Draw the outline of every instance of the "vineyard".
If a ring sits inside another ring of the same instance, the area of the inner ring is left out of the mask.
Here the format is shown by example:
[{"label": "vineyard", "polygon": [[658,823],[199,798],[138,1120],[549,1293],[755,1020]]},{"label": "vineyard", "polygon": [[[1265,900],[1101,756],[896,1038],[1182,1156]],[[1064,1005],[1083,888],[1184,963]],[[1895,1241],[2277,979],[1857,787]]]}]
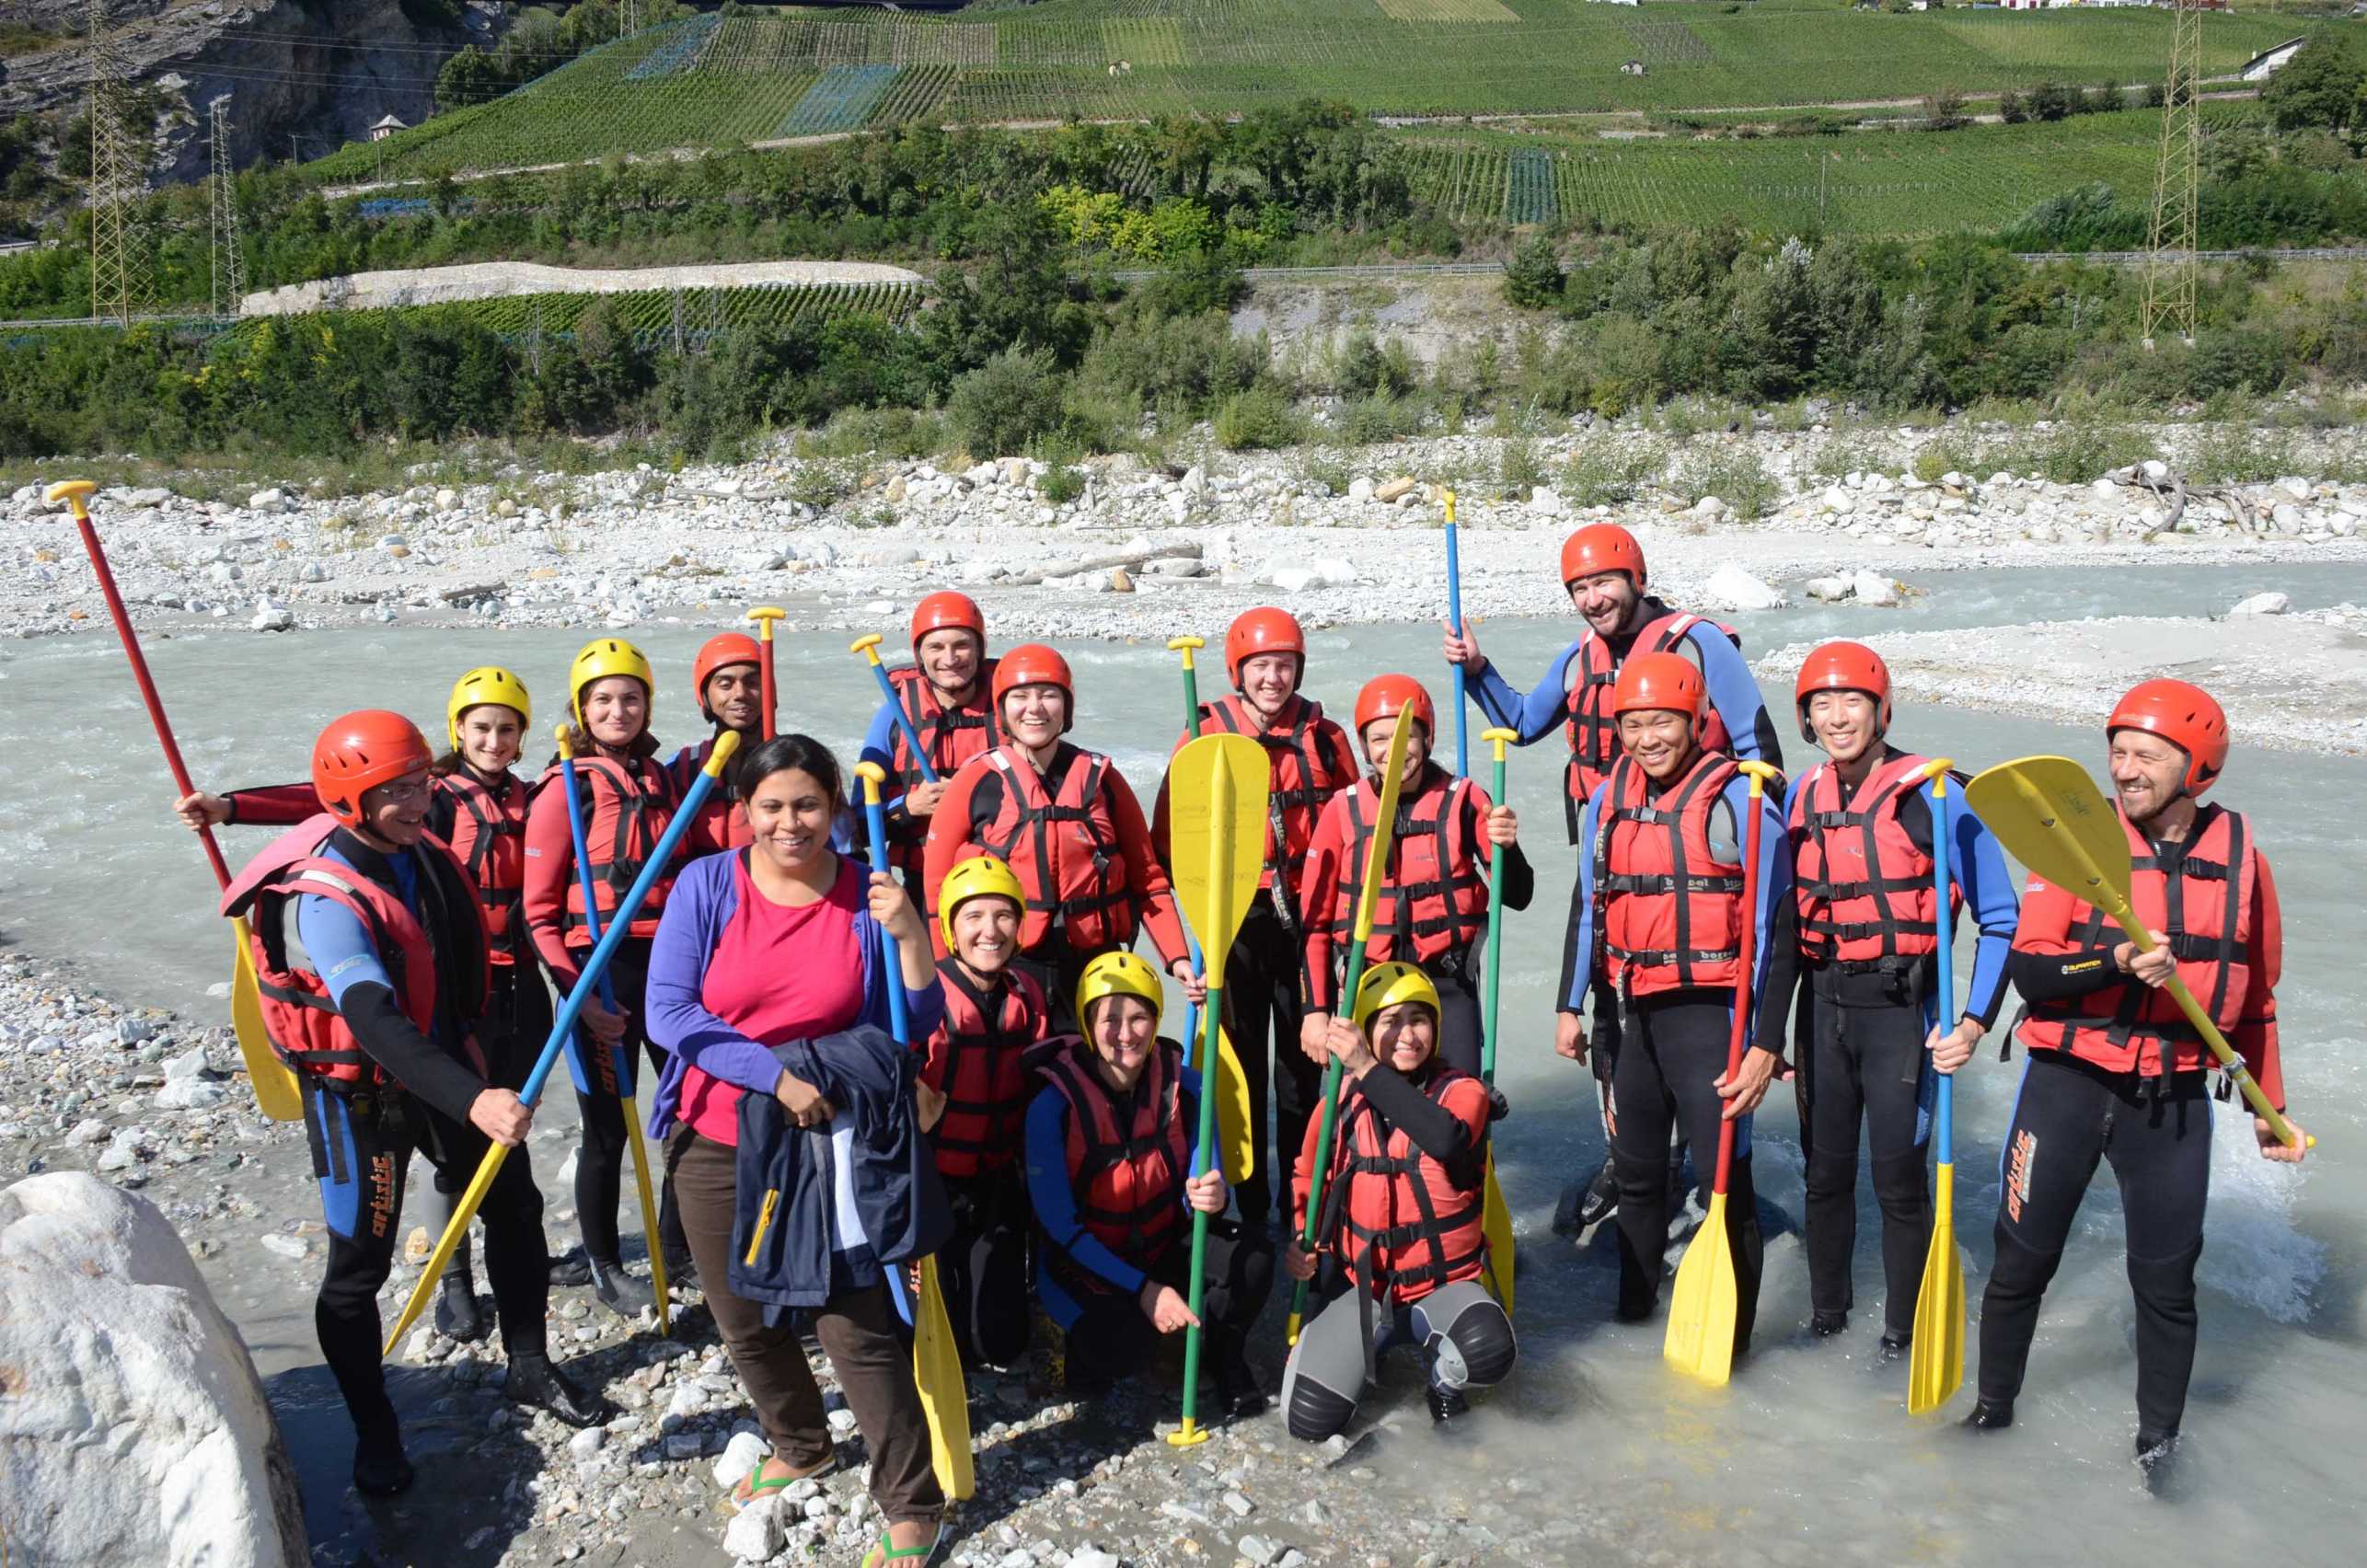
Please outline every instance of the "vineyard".
[{"label": "vineyard", "polygon": [[[586,312],[595,306],[646,347],[692,347],[721,332],[744,329],[776,329],[795,322],[868,313],[896,323],[909,317],[921,302],[921,286],[908,282],[772,284],[750,287],[641,291],[604,295],[585,293],[540,294],[401,308],[400,314],[414,321],[466,322],[484,327],[513,341],[572,335]],[[234,329],[234,335],[260,329],[273,318],[255,317]]]},{"label": "vineyard", "polygon": [[[1458,218],[1528,224],[1585,216],[1624,224],[1704,223],[1729,218],[1748,227],[1817,227],[1834,233],[1911,236],[2006,225],[2049,196],[2096,180],[2140,201],[2149,194],[2158,149],[2158,116],[2126,112],[2043,124],[1978,127],[1944,133],[1908,132],[1749,140],[1640,139],[1628,142],[1465,132],[1411,136],[1412,180],[1416,196]],[[2241,110],[2211,106],[2223,118]]]},{"label": "vineyard", "polygon": [[[1672,0],[1642,9],[1571,0],[1044,0],[1026,8],[926,17],[879,10],[708,14],[651,29],[594,52],[498,100],[439,116],[381,144],[352,145],[313,167],[334,179],[472,171],[837,133],[918,121],[973,124],[1236,114],[1317,97],[1342,100],[1376,114],[1415,116],[1796,105],[2026,87],[2043,79],[2075,84],[2159,79],[2168,41],[2167,19],[2147,10],[1857,12],[1840,0],[1761,0],[1751,6]],[[2290,17],[2215,13],[2201,17],[2205,75],[2224,73],[2293,30]],[[1551,183],[1567,209],[1566,181]]]}]

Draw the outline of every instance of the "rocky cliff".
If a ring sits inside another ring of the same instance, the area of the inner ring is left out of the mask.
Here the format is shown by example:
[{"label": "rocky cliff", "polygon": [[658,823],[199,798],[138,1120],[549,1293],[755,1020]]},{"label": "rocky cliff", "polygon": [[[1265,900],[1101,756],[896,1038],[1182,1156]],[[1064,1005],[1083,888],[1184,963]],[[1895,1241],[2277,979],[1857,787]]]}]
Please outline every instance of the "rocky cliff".
[{"label": "rocky cliff", "polygon": [[[445,58],[468,42],[487,43],[507,25],[504,7],[489,0],[447,6],[430,0],[110,0],[114,46],[138,83],[160,89],[154,178],[160,181],[194,179],[207,173],[206,110],[215,97],[229,96],[233,160],[242,167],[262,159],[318,156],[346,141],[365,139],[371,124],[389,112],[412,124],[430,114],[434,76]],[[9,18],[52,37],[6,45],[24,51],[0,60],[0,117],[77,113],[89,74],[86,49],[87,0],[16,0]]]}]

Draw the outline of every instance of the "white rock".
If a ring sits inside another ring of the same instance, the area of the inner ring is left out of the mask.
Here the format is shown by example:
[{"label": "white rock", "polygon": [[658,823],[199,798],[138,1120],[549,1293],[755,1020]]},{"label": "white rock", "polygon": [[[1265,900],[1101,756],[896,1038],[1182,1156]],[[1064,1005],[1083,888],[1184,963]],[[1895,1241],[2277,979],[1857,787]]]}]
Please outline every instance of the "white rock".
[{"label": "white rock", "polygon": [[0,1412],[6,1453],[7,1542],[13,1561],[63,1564],[205,1563],[211,1568],[301,1568],[309,1562],[296,1482],[255,1370],[237,1332],[221,1311],[172,1228],[155,1206],[77,1171],[34,1176],[0,1192],[0,1366],[8,1367],[10,1394]]},{"label": "white rock", "polygon": [[1146,569],[1150,575],[1179,579],[1195,579],[1205,575],[1207,569],[1201,559],[1178,557],[1151,561]]},{"label": "white rock", "polygon": [[2231,607],[2228,614],[2242,616],[2278,616],[2287,613],[2291,605],[2290,596],[2282,592],[2267,591],[2246,597]]},{"label": "white rock", "polygon": [[131,1169],[139,1162],[141,1147],[145,1137],[146,1128],[134,1126],[120,1129],[115,1132],[107,1147],[95,1161],[95,1168],[100,1172],[110,1172]]},{"label": "white rock", "polygon": [[1369,502],[1373,497],[1375,486],[1368,478],[1359,478],[1351,481],[1348,489],[1347,499],[1356,502]]},{"label": "white rock", "polygon": [[2275,528],[2280,532],[2299,533],[2303,525],[2303,516],[2299,508],[2290,502],[2280,502],[2273,507],[2271,514]]},{"label": "white rock", "polygon": [[1820,503],[1826,513],[1835,515],[1848,515],[1855,510],[1856,502],[1855,497],[1847,490],[1837,485],[1827,489],[1821,495]]},{"label": "white rock", "polygon": [[457,491],[450,488],[443,488],[436,490],[433,501],[435,510],[441,513],[447,513],[456,509],[460,499]]},{"label": "white rock", "polygon": [[1276,588],[1285,593],[1294,594],[1301,592],[1320,581],[1320,574],[1313,569],[1303,566],[1290,566],[1276,570],[1269,575],[1268,582]]},{"label": "white rock", "polygon": [[1181,488],[1185,496],[1196,499],[1206,495],[1208,489],[1207,476],[1201,466],[1195,465],[1187,469],[1181,482]]},{"label": "white rock", "polygon": [[1553,490],[1540,486],[1532,490],[1529,502],[1530,510],[1539,516],[1553,517],[1564,515],[1566,509],[1562,497]]},{"label": "white rock", "polygon": [[301,1260],[308,1255],[308,1245],[302,1238],[280,1233],[270,1233],[261,1238],[262,1246],[275,1254],[294,1260]]},{"label": "white rock", "polygon": [[785,1543],[786,1530],[780,1516],[780,1505],[777,1498],[768,1496],[752,1504],[731,1519],[724,1531],[723,1547],[740,1562],[762,1562],[779,1552]]},{"label": "white rock", "polygon": [[733,1435],[712,1470],[717,1484],[733,1489],[771,1454],[768,1446],[759,1435],[741,1431]]},{"label": "white rock", "polygon": [[288,508],[288,499],[283,490],[275,487],[262,490],[250,495],[248,504],[250,510],[261,512],[283,512]]},{"label": "white rock", "polygon": [[1706,495],[1698,500],[1690,510],[1691,516],[1703,521],[1715,521],[1727,511],[1726,503],[1715,495]]},{"label": "white rock", "polygon": [[2115,481],[2107,478],[2096,478],[2088,487],[2092,495],[2100,500],[2118,500],[2122,494],[2122,487]]},{"label": "white rock", "polygon": [[988,485],[997,482],[999,472],[997,465],[990,460],[981,462],[964,471],[961,478],[974,486]]},{"label": "white rock", "polygon": [[153,1102],[156,1108],[167,1110],[191,1110],[210,1108],[225,1102],[231,1096],[226,1085],[217,1082],[191,1079],[188,1080],[169,1080],[155,1097]]},{"label": "white rock", "polygon": [[1715,603],[1740,610],[1754,610],[1782,607],[1789,602],[1781,590],[1751,574],[1738,562],[1728,561],[1722,564],[1712,573],[1704,586],[1706,596]]},{"label": "white rock", "polygon": [[1320,582],[1326,586],[1344,586],[1355,584],[1362,580],[1353,561],[1342,557],[1321,558],[1313,563],[1313,569]]},{"label": "white rock", "polygon": [[68,1134],[65,1141],[71,1146],[81,1147],[106,1141],[110,1135],[108,1124],[99,1119],[87,1117],[79,1121]]},{"label": "white rock", "polygon": [[571,1437],[569,1445],[572,1455],[579,1459],[588,1458],[597,1454],[606,1445],[608,1435],[606,1428],[595,1426],[578,1431]]},{"label": "white rock", "polygon": [[1803,585],[1803,592],[1809,600],[1825,603],[1838,603],[1849,599],[1854,593],[1853,579],[1836,576],[1825,576],[1807,580]]},{"label": "white rock", "polygon": [[1894,606],[1900,603],[1899,585],[1894,581],[1878,573],[1860,569],[1852,575],[1853,596],[1859,603],[1878,606]]},{"label": "white rock", "polygon": [[2139,466],[2145,478],[2158,481],[2165,479],[2169,471],[2166,463],[2158,459],[2146,459]]}]

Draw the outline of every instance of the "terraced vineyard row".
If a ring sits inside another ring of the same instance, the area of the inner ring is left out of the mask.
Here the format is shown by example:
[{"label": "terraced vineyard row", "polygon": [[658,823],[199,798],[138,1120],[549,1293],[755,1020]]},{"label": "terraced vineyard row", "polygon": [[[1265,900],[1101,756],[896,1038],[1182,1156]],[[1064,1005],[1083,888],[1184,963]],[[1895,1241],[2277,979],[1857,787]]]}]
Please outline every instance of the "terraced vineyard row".
[{"label": "terraced vineyard row", "polygon": [[[595,304],[613,307],[615,318],[641,342],[657,346],[698,342],[722,331],[780,327],[795,321],[868,313],[901,322],[921,303],[919,287],[906,283],[837,284],[644,291],[617,294],[547,294],[405,308],[405,314],[418,320],[471,321],[513,340],[572,335]],[[236,329],[239,333],[256,329],[262,317]]]}]

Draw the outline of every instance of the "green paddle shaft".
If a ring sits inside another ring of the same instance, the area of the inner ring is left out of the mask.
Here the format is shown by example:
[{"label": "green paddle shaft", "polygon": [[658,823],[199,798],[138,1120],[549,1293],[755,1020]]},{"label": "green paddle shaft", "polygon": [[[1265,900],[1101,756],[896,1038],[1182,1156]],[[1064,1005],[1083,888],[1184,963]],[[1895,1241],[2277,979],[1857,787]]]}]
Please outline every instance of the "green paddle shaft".
[{"label": "green paddle shaft", "polygon": [[[1199,1070],[1201,1078],[1197,1136],[1191,1172],[1195,1178],[1216,1163],[1215,1139],[1217,1117],[1218,1048],[1221,985],[1211,985],[1203,1011]],[[1190,1311],[1196,1320],[1202,1313],[1205,1290],[1205,1258],[1210,1215],[1195,1207],[1193,1212],[1192,1249],[1187,1298]],[[1183,1421],[1185,1433],[1195,1430],[1200,1360],[1204,1332],[1196,1322],[1187,1330],[1184,1368]]]}]

